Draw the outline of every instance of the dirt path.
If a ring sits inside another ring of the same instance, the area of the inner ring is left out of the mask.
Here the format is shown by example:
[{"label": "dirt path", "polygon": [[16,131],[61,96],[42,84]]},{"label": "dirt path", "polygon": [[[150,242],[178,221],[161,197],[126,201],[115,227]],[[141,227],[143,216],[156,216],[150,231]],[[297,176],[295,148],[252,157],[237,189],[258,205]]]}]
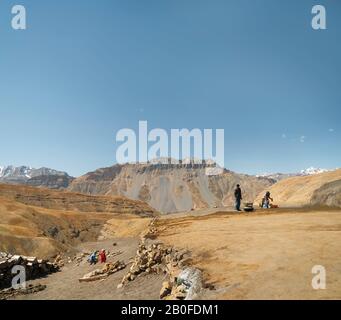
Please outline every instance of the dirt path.
[{"label": "dirt path", "polygon": [[[110,276],[105,280],[86,283],[79,283],[78,279],[87,273],[101,267],[100,265],[91,266],[86,262],[86,258],[78,267],[75,262],[65,265],[60,272],[51,275],[45,278],[28,282],[34,284],[42,284],[48,286],[45,290],[38,293],[16,297],[16,299],[27,300],[56,300],[60,299],[67,300],[118,300],[127,299],[140,300],[159,299],[159,294],[164,275],[143,275],[139,277],[134,281],[127,284],[121,289],[117,289],[117,286],[121,281],[130,266],[128,263],[131,258],[135,256],[138,242],[138,238],[114,238],[114,239],[82,244],[79,249],[86,251],[90,251],[103,248],[112,252],[123,252],[122,254],[108,259],[110,261],[123,260],[128,266],[124,269]],[[118,243],[114,248],[113,243]]]},{"label": "dirt path", "polygon": [[[205,280],[216,288],[203,298],[234,299],[341,299],[341,210],[317,211],[311,211],[307,209],[293,210],[287,210],[269,211],[262,210],[252,214],[237,214],[222,212],[217,214],[205,216],[204,215],[161,219],[158,224],[160,240],[167,244],[190,250],[192,254],[192,263],[204,271]],[[312,270],[313,265],[322,265],[326,268],[327,276],[327,289],[317,291],[312,289],[311,282],[313,277]]]}]

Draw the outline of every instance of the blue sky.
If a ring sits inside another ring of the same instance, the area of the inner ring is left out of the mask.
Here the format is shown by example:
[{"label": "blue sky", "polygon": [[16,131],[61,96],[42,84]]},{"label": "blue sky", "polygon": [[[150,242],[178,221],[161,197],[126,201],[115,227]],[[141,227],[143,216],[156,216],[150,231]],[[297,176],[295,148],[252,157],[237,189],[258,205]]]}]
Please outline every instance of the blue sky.
[{"label": "blue sky", "polygon": [[[95,169],[115,163],[115,134],[121,128],[137,128],[139,120],[147,120],[150,128],[202,128],[225,128],[225,167],[236,171],[249,173],[276,172],[293,172],[311,166],[330,168],[341,167],[341,80],[341,2],[337,0],[310,1],[242,0],[185,0],[103,0],[71,1],[21,0],[27,11],[28,30],[16,31],[11,28],[11,7],[19,2],[5,0],[0,2],[0,133],[1,139],[0,164],[29,165],[36,167],[46,166],[66,171],[76,176]],[[311,27],[311,7],[316,4],[324,4],[327,10],[327,31],[314,31]]]}]

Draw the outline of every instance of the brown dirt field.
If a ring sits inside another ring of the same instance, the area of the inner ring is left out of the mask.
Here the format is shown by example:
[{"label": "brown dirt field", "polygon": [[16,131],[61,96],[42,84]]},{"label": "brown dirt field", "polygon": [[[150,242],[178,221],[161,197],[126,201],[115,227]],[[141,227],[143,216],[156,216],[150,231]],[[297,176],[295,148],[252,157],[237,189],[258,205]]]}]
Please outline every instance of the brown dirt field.
[{"label": "brown dirt field", "polygon": [[[341,210],[334,210],[322,211],[309,209],[289,210],[261,211],[250,214],[230,214],[223,212],[207,216],[161,219],[158,223],[159,234],[158,238],[166,244],[190,250],[192,254],[191,264],[203,270],[206,282],[216,288],[202,298],[215,299],[341,299]],[[313,276],[312,271],[313,265],[322,265],[326,268],[327,276],[327,290],[313,290],[311,283]]]},{"label": "brown dirt field", "polygon": [[[341,299],[341,209],[314,208],[261,210],[248,214],[230,212],[228,208],[222,208],[187,212],[159,217],[157,222],[158,238],[166,245],[189,250],[192,254],[190,264],[203,270],[205,283],[214,290],[205,290],[202,299]],[[41,206],[28,205],[17,201],[10,195],[8,199],[0,195],[0,250],[43,258],[62,252],[71,256],[80,250],[90,251],[103,248],[123,252],[112,260],[121,259],[127,264],[136,253],[139,234],[147,228],[151,217],[143,218],[133,212],[108,213],[88,211],[83,212],[51,209],[49,196],[41,198],[35,194],[33,200],[43,199]],[[163,277],[155,275],[141,276],[122,289],[117,289],[118,284],[130,266],[102,281],[87,284],[78,282],[79,278],[98,267],[89,266],[85,261],[78,266],[73,262],[64,267],[61,272],[33,282],[47,285],[47,289],[36,294],[18,297],[15,299],[158,299]],[[313,276],[312,269],[316,265],[323,265],[327,270],[327,290],[314,290],[311,285]],[[77,198],[67,197],[72,205],[78,206]],[[58,193],[57,201],[63,202],[62,193]],[[112,246],[112,242],[118,242],[117,248]],[[33,198],[25,196],[26,201]]]},{"label": "brown dirt field", "polygon": [[[104,266],[98,263],[94,266],[90,266],[85,260],[78,265],[74,262],[68,264],[59,272],[44,278],[27,282],[30,284],[40,284],[48,286],[45,290],[34,294],[19,296],[15,297],[15,300],[129,300],[155,300],[159,299],[159,294],[162,283],[165,280],[163,275],[142,275],[138,277],[132,282],[127,283],[122,289],[117,289],[117,286],[121,281],[130,266],[129,261],[136,253],[138,242],[138,238],[112,238],[114,239],[86,243],[79,246],[77,250],[90,252],[94,250],[99,250],[103,248],[112,252],[122,252],[122,254],[108,259],[108,262],[113,262],[118,260],[123,261],[127,264],[126,268],[110,276],[104,280],[85,283],[81,283],[77,280],[83,276],[83,275]],[[118,244],[113,248],[114,242]]]},{"label": "brown dirt field", "polygon": [[[127,264],[127,268],[118,272],[104,280],[90,283],[79,283],[78,279],[87,273],[102,266],[90,266],[85,259],[79,266],[76,262],[67,263],[60,271],[45,278],[29,281],[29,284],[46,284],[47,289],[38,293],[14,298],[27,300],[36,299],[141,299],[158,299],[161,286],[164,279],[164,275],[142,275],[121,289],[116,288],[129,268],[130,260],[135,256],[140,233],[147,228],[152,216],[156,214],[149,206],[140,201],[131,200],[121,197],[90,196],[28,187],[0,185],[0,251],[44,258],[50,258],[61,252],[66,262],[68,256],[72,257],[80,251],[87,252],[104,248],[111,251],[122,252],[117,256],[109,258],[109,262],[119,259]],[[119,244],[113,248],[113,242]]]},{"label": "brown dirt field", "polygon": [[[190,250],[192,254],[190,264],[203,270],[205,284],[212,289],[203,291],[202,299],[341,299],[341,210],[285,209],[277,210],[260,210],[251,214],[227,212],[223,211],[205,216],[201,211],[197,217],[193,211],[188,217],[183,214],[160,218],[157,223],[158,239],[168,245]],[[129,268],[124,269],[104,280],[91,283],[79,283],[77,279],[99,266],[89,266],[85,261],[78,266],[73,262],[65,266],[62,271],[43,279],[36,280],[30,283],[47,284],[47,290],[31,295],[15,297],[18,299],[150,299],[157,299],[164,275],[142,275],[122,289],[117,289],[117,286]],[[122,253],[111,260],[121,259],[128,264],[136,253],[139,233],[145,229],[151,219],[127,216],[110,218],[102,235],[108,239],[80,244],[76,250],[89,251],[103,248]],[[324,265],[327,273],[327,290],[314,290],[311,285],[313,275],[311,271],[314,265]],[[118,246],[112,247],[113,242],[117,242]]]}]

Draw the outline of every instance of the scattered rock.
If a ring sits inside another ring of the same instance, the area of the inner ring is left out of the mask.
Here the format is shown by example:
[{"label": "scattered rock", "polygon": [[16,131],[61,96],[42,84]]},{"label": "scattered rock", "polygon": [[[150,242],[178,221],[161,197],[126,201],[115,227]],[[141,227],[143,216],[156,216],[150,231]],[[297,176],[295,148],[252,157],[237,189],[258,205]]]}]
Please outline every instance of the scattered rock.
[{"label": "scattered rock", "polygon": [[193,268],[188,268],[180,270],[173,267],[170,269],[168,269],[170,279],[167,283],[167,289],[163,286],[160,293],[160,299],[169,300],[192,300],[197,298],[200,293],[202,289],[202,278],[201,271],[197,269]]},{"label": "scattered rock", "polygon": [[7,288],[11,286],[12,280],[14,276],[12,273],[12,268],[15,266],[24,266],[26,273],[26,281],[29,280],[40,278],[49,274],[55,272],[59,270],[59,266],[46,260],[40,259],[35,258],[37,257],[29,257],[18,255],[13,255],[6,253],[0,252],[0,288]]},{"label": "scattered rock", "polygon": [[182,284],[178,286],[174,286],[171,292],[171,294],[175,299],[182,300],[186,298],[187,296],[187,287],[184,285]]},{"label": "scattered rock", "polygon": [[162,299],[171,294],[172,290],[172,286],[169,281],[165,281],[167,282],[164,282],[160,291],[160,299]]},{"label": "scattered rock", "polygon": [[[123,278],[119,288],[122,288],[127,282],[132,281],[138,276],[143,273],[155,273],[157,274],[164,273],[168,275],[169,281],[164,282],[160,291],[160,299],[170,300],[191,299],[195,296],[192,292],[194,287],[196,292],[201,288],[201,280],[201,276],[194,280],[190,277],[188,280],[190,272],[184,273],[187,269],[183,270],[185,263],[189,258],[189,252],[186,250],[179,251],[173,248],[164,247],[163,243],[152,241],[157,234],[157,229],[155,226],[156,219],[153,219],[148,228],[141,236],[141,240],[135,257],[129,271]],[[195,274],[200,271],[196,269],[193,269]],[[200,284],[200,285],[197,285],[197,280]]]},{"label": "scattered rock", "polygon": [[85,275],[81,278],[80,277],[79,282],[89,282],[93,281],[102,280],[106,278],[112,274],[119,271],[120,270],[124,269],[126,267],[125,263],[120,261],[116,261],[115,263],[106,263],[104,267],[101,269],[97,269]]}]

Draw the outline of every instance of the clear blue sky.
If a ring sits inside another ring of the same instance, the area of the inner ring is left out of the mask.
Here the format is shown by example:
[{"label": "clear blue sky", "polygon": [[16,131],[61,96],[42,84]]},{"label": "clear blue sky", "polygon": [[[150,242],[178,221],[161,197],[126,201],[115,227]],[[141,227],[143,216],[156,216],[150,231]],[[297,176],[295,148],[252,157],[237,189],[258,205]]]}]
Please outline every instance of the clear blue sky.
[{"label": "clear blue sky", "polygon": [[[330,168],[341,167],[341,4],[340,0],[302,1],[250,0],[161,0],[85,0],[20,0],[26,6],[28,30],[15,32],[11,27],[11,7],[20,2],[4,0],[0,2],[0,133],[1,139],[0,164],[29,165],[36,167],[45,166],[66,171],[77,176],[94,169],[115,163],[115,133],[121,128],[137,128],[138,120],[147,120],[151,128],[225,128],[225,167],[236,171],[250,173],[273,172],[292,172],[311,166]],[[311,27],[311,9],[314,4],[324,4],[327,10],[327,31],[314,31]]]}]

